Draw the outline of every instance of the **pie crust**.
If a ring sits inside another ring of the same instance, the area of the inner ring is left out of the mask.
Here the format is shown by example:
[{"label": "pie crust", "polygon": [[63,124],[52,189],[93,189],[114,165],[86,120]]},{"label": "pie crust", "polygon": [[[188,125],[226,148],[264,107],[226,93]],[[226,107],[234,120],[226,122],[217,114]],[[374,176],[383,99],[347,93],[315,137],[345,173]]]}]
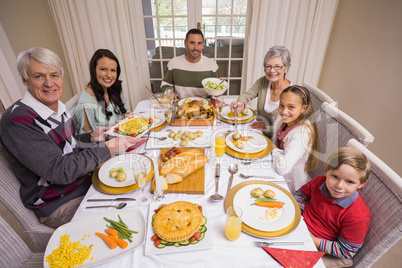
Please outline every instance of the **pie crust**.
[{"label": "pie crust", "polygon": [[120,125],[119,128],[120,131],[128,135],[133,134],[139,134],[143,132],[144,130],[148,129],[148,118],[138,117],[136,118],[129,119]]},{"label": "pie crust", "polygon": [[202,221],[202,213],[199,209],[198,206],[192,203],[184,201],[177,201],[164,206],[158,211],[154,219],[153,226],[155,234],[160,238],[166,241],[171,242],[178,242],[192,237],[201,225]]}]

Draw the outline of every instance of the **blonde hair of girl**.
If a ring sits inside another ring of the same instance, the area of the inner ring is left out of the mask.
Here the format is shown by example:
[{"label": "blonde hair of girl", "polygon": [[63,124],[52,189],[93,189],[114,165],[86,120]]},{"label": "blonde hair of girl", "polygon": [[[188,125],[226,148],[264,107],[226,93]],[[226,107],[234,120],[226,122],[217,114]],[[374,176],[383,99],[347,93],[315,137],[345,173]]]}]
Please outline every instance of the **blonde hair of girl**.
[{"label": "blonde hair of girl", "polygon": [[[281,92],[281,95],[287,92],[291,92],[299,96],[301,100],[302,106],[306,107],[305,111],[299,115],[299,116],[296,120],[296,124],[304,125],[309,128],[311,135],[308,145],[310,145],[311,149],[308,159],[305,166],[305,170],[308,171],[314,170],[317,167],[321,153],[320,143],[318,135],[318,130],[316,122],[314,115],[314,109],[312,103],[311,97],[309,92],[306,88],[302,86],[293,85],[288,87]],[[308,119],[312,125],[305,124],[305,122]]]}]

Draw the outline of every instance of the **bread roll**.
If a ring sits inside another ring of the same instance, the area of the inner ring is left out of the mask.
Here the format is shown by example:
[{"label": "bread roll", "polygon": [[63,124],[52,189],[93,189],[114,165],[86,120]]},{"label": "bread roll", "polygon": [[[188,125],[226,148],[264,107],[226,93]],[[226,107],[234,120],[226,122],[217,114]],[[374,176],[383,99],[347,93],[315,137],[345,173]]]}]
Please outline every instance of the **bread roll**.
[{"label": "bread roll", "polygon": [[184,178],[179,175],[174,173],[168,173],[167,175],[166,173],[166,178],[168,182],[168,184],[173,184],[181,182],[183,179]]},{"label": "bread roll", "polygon": [[172,171],[171,174],[177,174],[184,178],[188,176],[199,169],[203,167],[208,161],[208,157],[202,154],[199,154],[198,156],[193,159],[195,160],[191,160],[189,164],[187,165],[182,166],[181,168],[177,168]]},{"label": "bread roll", "polygon": [[183,166],[188,165],[191,160],[191,159],[195,158],[195,156],[200,154],[198,150],[194,149],[190,149],[190,150],[181,153],[170,159],[162,165],[161,169],[160,170],[160,175],[164,176],[168,173],[172,172],[175,168],[180,168]]}]

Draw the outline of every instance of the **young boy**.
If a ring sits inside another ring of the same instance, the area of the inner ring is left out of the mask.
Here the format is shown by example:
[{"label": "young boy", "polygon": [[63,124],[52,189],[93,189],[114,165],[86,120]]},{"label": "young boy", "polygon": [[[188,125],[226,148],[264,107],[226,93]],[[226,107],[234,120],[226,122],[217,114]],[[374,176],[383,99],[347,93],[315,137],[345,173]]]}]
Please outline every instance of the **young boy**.
[{"label": "young boy", "polygon": [[340,258],[352,258],[362,245],[369,227],[370,219],[370,213],[367,206],[357,191],[366,184],[370,171],[370,164],[364,154],[355,148],[343,147],[329,154],[325,162],[324,172],[325,176],[318,176],[300,188],[294,195],[302,211],[303,218],[306,223],[315,244],[319,250]]}]

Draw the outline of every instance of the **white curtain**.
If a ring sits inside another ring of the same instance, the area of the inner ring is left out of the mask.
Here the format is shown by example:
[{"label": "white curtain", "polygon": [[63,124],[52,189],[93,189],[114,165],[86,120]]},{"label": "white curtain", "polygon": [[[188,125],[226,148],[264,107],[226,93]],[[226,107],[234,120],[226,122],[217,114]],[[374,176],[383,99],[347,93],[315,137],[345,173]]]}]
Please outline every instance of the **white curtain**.
[{"label": "white curtain", "polygon": [[247,91],[259,77],[264,76],[263,67],[263,59],[268,49],[274,45],[282,45],[288,48],[291,54],[291,59],[292,63],[287,78],[294,84],[300,84],[305,80],[317,86],[329,39],[332,25],[335,16],[338,0],[249,0],[250,2],[248,13],[248,33],[245,51],[247,60],[243,64],[244,69],[241,92]]},{"label": "white curtain", "polygon": [[138,102],[148,97],[148,95],[144,88],[145,82],[150,80],[143,78],[149,76],[147,68],[142,68],[142,66],[147,66],[147,60],[142,55],[142,50],[145,45],[145,39],[138,36],[144,31],[143,22],[135,18],[142,18],[142,10],[140,1],[120,0],[46,0],[66,61],[65,65],[72,79],[73,90],[74,94],[81,92],[90,80],[89,69],[89,61],[95,51],[100,48],[110,49],[119,60],[122,71],[120,77],[123,82],[123,94],[130,104],[132,111]]}]

